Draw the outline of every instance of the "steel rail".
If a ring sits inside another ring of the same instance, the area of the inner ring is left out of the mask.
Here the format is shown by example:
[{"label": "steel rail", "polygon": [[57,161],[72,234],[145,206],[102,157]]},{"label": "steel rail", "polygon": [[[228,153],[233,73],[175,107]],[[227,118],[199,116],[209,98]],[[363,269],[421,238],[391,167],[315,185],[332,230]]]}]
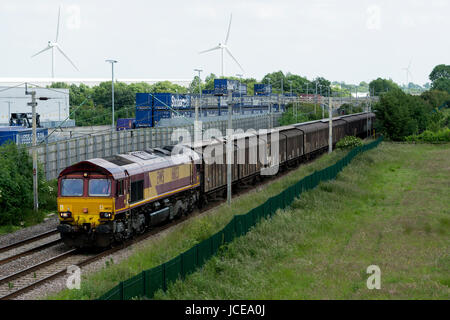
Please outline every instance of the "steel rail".
[{"label": "steel rail", "polygon": [[25,256],[27,256],[39,251],[43,250],[47,248],[55,245],[62,242],[62,239],[56,239],[58,240],[51,241],[33,248],[25,251],[0,260],[0,265],[2,265]]},{"label": "steel rail", "polygon": [[0,248],[0,253],[16,248],[29,243],[34,242],[41,239],[52,236],[53,235],[58,233],[59,232],[55,229],[28,238],[11,244],[1,247]]}]

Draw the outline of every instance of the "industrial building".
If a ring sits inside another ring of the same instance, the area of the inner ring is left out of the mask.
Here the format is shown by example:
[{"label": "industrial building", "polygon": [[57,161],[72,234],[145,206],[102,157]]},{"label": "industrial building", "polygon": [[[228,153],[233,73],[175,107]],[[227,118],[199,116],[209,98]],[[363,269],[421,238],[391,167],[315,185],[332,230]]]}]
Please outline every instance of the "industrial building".
[{"label": "industrial building", "polygon": [[[40,117],[40,125],[43,127],[50,128],[58,126],[60,123],[69,118],[69,114],[70,110],[69,105],[69,89],[57,89],[35,88],[28,87],[29,92],[30,90],[36,91],[36,98],[46,97],[49,100],[37,100],[38,104],[36,110]],[[32,111],[30,106],[26,105],[31,101],[31,96],[25,94],[25,87],[0,87],[0,126],[10,126],[11,113],[29,113]],[[64,123],[64,126],[74,126],[74,121],[70,119]]]}]

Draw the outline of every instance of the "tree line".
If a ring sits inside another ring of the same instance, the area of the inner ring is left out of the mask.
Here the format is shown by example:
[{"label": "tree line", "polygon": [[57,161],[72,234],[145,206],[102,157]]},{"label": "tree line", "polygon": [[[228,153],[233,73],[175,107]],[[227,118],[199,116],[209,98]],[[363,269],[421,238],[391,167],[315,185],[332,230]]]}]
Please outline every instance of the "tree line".
[{"label": "tree line", "polygon": [[449,127],[450,117],[450,65],[436,65],[429,76],[431,83],[430,89],[419,95],[408,94],[403,91],[395,84],[385,79],[378,79],[370,83],[377,90],[383,91],[378,102],[375,106],[374,110],[376,114],[376,126],[378,130],[388,138],[397,141],[420,141],[433,142],[450,141],[450,131]]},{"label": "tree line", "polygon": [[[320,76],[310,80],[303,76],[279,71],[268,73],[260,80],[249,78],[226,77],[230,79],[239,80],[247,85],[247,95],[254,95],[253,88],[255,83],[271,84],[273,93],[277,94],[284,93],[291,93],[295,95],[306,93],[347,97],[356,92],[369,92],[373,95],[380,95],[395,89],[402,90],[400,86],[391,80],[378,78],[368,83],[363,81],[356,85],[342,82],[332,82]],[[111,81],[91,87],[84,84],[77,85],[59,82],[51,84],[50,88],[65,88],[69,89],[70,118],[75,120],[77,126],[111,124]],[[139,92],[155,93],[160,92],[170,92],[182,94],[190,93],[197,94],[203,90],[212,90],[214,86],[214,79],[220,78],[211,72],[203,81],[196,75],[187,88],[167,81],[158,82],[152,85],[143,82],[139,83],[126,84],[122,82],[116,82],[114,86],[115,94],[115,118],[135,118],[135,94]],[[448,72],[443,64],[435,68],[430,76],[432,83],[429,90],[448,91],[450,86],[444,77]]]}]

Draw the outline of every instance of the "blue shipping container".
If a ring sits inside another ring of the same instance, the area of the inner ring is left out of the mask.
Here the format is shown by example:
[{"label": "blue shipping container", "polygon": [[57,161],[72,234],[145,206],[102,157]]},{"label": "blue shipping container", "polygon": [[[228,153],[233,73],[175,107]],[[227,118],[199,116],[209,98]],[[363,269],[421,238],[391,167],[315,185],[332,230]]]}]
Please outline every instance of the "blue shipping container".
[{"label": "blue shipping container", "polygon": [[227,94],[229,90],[233,91],[235,93],[239,93],[243,95],[247,94],[247,89],[246,84],[241,83],[237,80],[225,79],[214,79],[214,83],[215,93],[226,94]]},{"label": "blue shipping container", "polygon": [[135,119],[133,118],[118,118],[117,121],[116,129],[117,131],[121,130],[134,129],[135,127]]},{"label": "blue shipping container", "polygon": [[[26,128],[14,126],[12,127],[0,127],[0,145],[10,141],[18,145],[22,144],[27,145],[32,145],[32,128]],[[37,142],[39,143],[43,141],[48,135],[48,128],[36,128],[37,136]]]},{"label": "blue shipping container", "polygon": [[153,94],[149,93],[136,93],[136,106],[145,106],[149,107],[153,106]]},{"label": "blue shipping container", "polygon": [[271,85],[267,84],[254,84],[254,95],[269,95],[272,93],[272,89]]},{"label": "blue shipping container", "polygon": [[142,127],[151,127],[153,126],[152,107],[136,107],[136,116],[135,125],[137,128]]},{"label": "blue shipping container", "polygon": [[169,107],[177,109],[178,108],[182,109],[183,108],[190,108],[191,103],[190,102],[190,97],[191,96],[182,94],[162,93],[155,93],[154,96],[154,103],[153,105],[159,109],[166,109]]}]

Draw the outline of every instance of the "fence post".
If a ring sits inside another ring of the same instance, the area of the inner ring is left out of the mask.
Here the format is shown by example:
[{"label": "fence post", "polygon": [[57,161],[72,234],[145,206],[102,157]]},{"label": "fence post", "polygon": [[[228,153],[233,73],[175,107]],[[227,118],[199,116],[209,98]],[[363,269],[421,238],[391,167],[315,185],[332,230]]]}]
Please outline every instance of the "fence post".
[{"label": "fence post", "polygon": [[76,158],[76,162],[79,162],[80,156],[79,144],[79,140],[78,137],[75,141],[75,148]]},{"label": "fence post", "polygon": [[141,150],[140,135],[142,131],[138,129],[137,131],[136,129],[137,141],[137,146],[136,150]]},{"label": "fence post", "polygon": [[147,137],[148,129],[146,128],[141,130],[143,130],[144,145],[143,150],[146,150],[147,148]]},{"label": "fence post", "polygon": [[56,156],[55,154],[56,158],[56,174],[60,173],[59,172],[60,164],[59,153],[60,149],[59,151],[59,145],[60,144],[56,143]]},{"label": "fence post", "polygon": [[111,130],[110,135],[110,155],[112,156],[114,154],[113,149],[113,134]]},{"label": "fence post", "polygon": [[125,299],[124,298],[124,287],[123,283],[124,283],[123,281],[119,283],[120,301],[121,300]]},{"label": "fence post", "polygon": [[45,147],[45,169],[46,179],[49,180],[50,180],[49,175],[49,164],[48,147],[48,141],[46,138]]},{"label": "fence post", "polygon": [[87,137],[85,137],[85,159],[83,160],[87,160],[89,157],[89,138]]},{"label": "fence post", "polygon": [[105,139],[105,135],[103,135],[101,136],[102,144],[102,148],[103,152],[102,153],[103,157],[106,157],[106,148]]},{"label": "fence post", "polygon": [[97,138],[98,137],[94,135],[93,138],[93,151],[94,155],[93,156],[94,158],[98,158],[98,153],[97,155],[98,151]]},{"label": "fence post", "polygon": [[70,166],[72,162],[71,159],[70,144],[70,140],[66,140],[66,167]]}]

